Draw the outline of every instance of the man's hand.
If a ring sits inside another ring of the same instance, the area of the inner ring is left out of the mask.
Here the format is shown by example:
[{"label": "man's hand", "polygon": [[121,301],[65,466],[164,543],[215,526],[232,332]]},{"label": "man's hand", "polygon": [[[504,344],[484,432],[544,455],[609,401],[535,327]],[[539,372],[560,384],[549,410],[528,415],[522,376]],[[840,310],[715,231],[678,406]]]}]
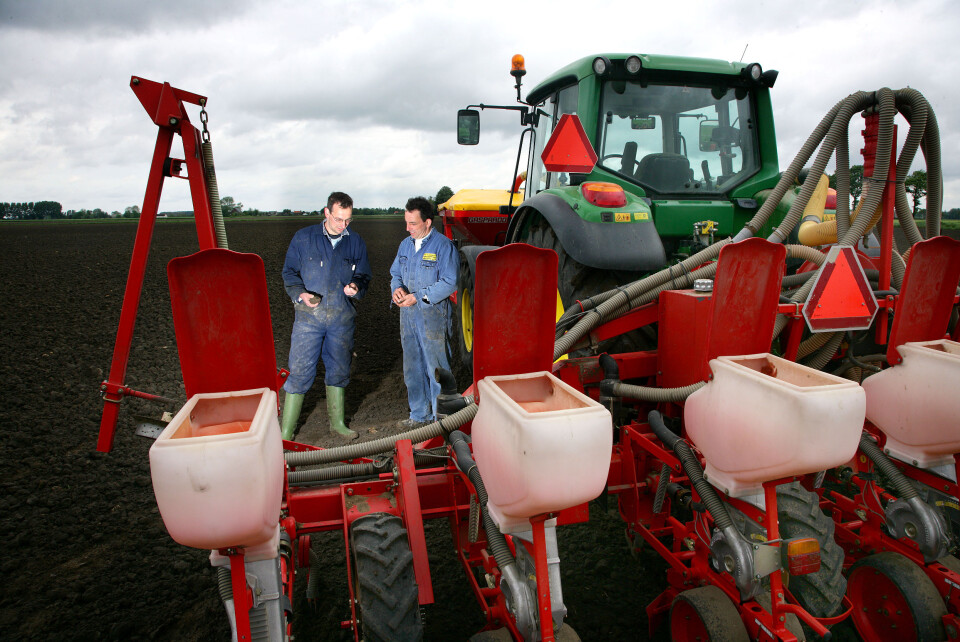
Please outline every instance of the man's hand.
[{"label": "man's hand", "polygon": [[355,296],[358,292],[358,286],[352,282],[345,286],[343,290],[345,295],[349,297]]},{"label": "man's hand", "polygon": [[410,307],[416,303],[416,297],[401,286],[394,290],[392,297],[393,302],[400,307]]},{"label": "man's hand", "polygon": [[300,296],[300,300],[310,308],[314,308],[318,306],[320,302],[320,299],[315,299],[314,295],[308,292],[302,292]]}]

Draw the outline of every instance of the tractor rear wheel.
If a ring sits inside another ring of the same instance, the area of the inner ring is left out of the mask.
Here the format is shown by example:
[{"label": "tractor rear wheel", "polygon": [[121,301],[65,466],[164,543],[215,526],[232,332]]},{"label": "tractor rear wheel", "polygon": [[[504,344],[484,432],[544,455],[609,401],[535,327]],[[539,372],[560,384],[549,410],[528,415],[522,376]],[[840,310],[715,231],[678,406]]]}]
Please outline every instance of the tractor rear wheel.
[{"label": "tractor rear wheel", "polygon": [[859,634],[866,640],[915,640],[919,642],[946,640],[942,619],[947,613],[946,607],[934,583],[917,565],[899,553],[883,552],[866,557],[856,562],[850,569],[847,594],[853,604],[852,619]]},{"label": "tractor rear wheel", "polygon": [[780,537],[784,539],[815,537],[820,545],[821,566],[819,571],[810,574],[787,577],[786,549],[782,547],[784,581],[789,583],[790,591],[810,614],[818,618],[834,616],[840,610],[846,589],[846,581],[843,575],[844,550],[834,540],[834,522],[819,509],[819,496],[803,488],[798,481],[777,487],[777,501]]},{"label": "tractor rear wheel", "polygon": [[[585,266],[568,255],[552,227],[544,218],[539,215],[526,232],[526,237],[519,240],[535,247],[553,250],[558,256],[558,292],[563,308],[568,309],[579,301],[631,282],[640,276],[638,272],[605,270]],[[613,338],[601,344],[600,351],[617,352],[628,352],[653,348],[656,344],[656,338],[652,330],[646,328]],[[583,354],[578,351],[575,355]]]},{"label": "tractor rear wheel", "polygon": [[360,518],[353,522],[350,532],[354,563],[355,592],[359,605],[359,616],[363,637],[366,642],[419,641],[423,639],[423,629],[419,611],[418,590],[414,575],[412,554],[409,547],[406,532],[399,517],[385,513],[375,513]]},{"label": "tractor rear wheel", "polygon": [[682,642],[700,640],[724,640],[732,642],[747,642],[749,638],[746,628],[735,605],[723,591],[715,586],[705,586],[682,592],[674,598],[669,614],[671,639],[675,642]]}]

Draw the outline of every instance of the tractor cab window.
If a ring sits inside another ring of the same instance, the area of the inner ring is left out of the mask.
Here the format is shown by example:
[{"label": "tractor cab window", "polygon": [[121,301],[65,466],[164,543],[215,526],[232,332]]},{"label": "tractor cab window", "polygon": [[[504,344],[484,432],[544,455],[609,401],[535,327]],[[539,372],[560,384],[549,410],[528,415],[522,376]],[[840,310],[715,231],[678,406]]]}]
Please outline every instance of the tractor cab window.
[{"label": "tractor cab window", "polygon": [[681,196],[724,194],[759,169],[759,153],[750,98],[746,90],[723,86],[675,86],[650,83],[646,87],[635,81],[609,81],[604,84],[601,101],[599,165],[640,185],[648,192]]},{"label": "tractor cab window", "polygon": [[569,175],[565,173],[547,172],[541,157],[544,147],[552,134],[557,123],[563,114],[576,114],[579,94],[579,89],[577,85],[573,85],[558,92],[536,107],[546,113],[539,119],[539,123],[535,128],[534,147],[528,161],[527,192],[526,197],[529,198],[538,192],[551,187],[556,187],[569,184]]}]

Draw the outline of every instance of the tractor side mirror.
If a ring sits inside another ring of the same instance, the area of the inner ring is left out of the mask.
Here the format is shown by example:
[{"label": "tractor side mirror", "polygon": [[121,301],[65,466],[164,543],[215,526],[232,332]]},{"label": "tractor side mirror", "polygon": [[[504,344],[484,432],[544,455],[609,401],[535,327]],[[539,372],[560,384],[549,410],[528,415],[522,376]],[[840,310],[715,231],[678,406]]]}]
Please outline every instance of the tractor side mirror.
[{"label": "tractor side mirror", "polygon": [[479,143],[480,121],[478,110],[464,109],[458,111],[457,118],[457,142],[461,145],[475,145]]}]

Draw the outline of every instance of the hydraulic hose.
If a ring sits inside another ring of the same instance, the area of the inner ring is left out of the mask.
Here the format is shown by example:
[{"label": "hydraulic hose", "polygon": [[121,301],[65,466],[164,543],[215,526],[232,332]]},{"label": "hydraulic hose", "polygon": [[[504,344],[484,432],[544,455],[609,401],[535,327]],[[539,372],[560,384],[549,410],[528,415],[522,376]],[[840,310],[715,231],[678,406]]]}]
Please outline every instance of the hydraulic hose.
[{"label": "hydraulic hose", "polygon": [[208,193],[217,242],[217,247],[223,249],[229,249],[223,219],[212,151],[212,146],[211,141],[207,140],[201,143],[201,147],[204,167],[204,172],[208,189]]},{"label": "hydraulic hose", "polygon": [[706,383],[701,381],[687,386],[675,388],[659,388],[620,383],[615,383],[612,387],[612,392],[617,396],[657,403],[674,402],[684,401],[689,395],[703,387]]},{"label": "hydraulic hose", "polygon": [[909,500],[918,497],[918,493],[907,477],[899,470],[881,450],[872,437],[868,433],[862,432],[859,445],[862,452],[867,455],[881,473],[885,475],[895,487],[900,498],[905,500]]},{"label": "hydraulic hose", "polygon": [[836,353],[844,337],[844,332],[834,332],[836,333],[828,334],[829,338],[821,348],[808,360],[803,364],[816,370],[822,370],[830,361]]},{"label": "hydraulic hose", "polygon": [[648,422],[655,435],[677,455],[691,483],[694,487],[713,518],[717,528],[721,531],[734,526],[730,517],[725,504],[720,500],[715,489],[703,476],[703,472],[699,462],[686,441],[667,428],[659,412],[653,409],[648,415]]},{"label": "hydraulic hose", "polygon": [[381,453],[392,451],[397,441],[408,439],[414,443],[420,443],[441,435],[447,434],[472,420],[479,409],[475,402],[471,402],[463,409],[439,420],[407,432],[370,441],[327,449],[301,452],[288,452],[284,455],[287,465],[294,467],[325,464],[340,461],[346,461]]},{"label": "hydraulic hose", "polygon": [[466,435],[458,430],[449,433],[448,440],[453,449],[458,468],[466,474],[475,488],[490,549],[502,571],[507,567],[516,563],[504,536],[488,513],[487,506],[488,498],[480,472],[472,456]]},{"label": "hydraulic hose", "polygon": [[[291,471],[287,474],[288,484],[293,485],[324,481],[357,479],[375,476],[389,471],[388,461],[379,463],[369,462],[357,464],[341,464],[322,468]],[[436,464],[438,457],[414,453],[414,464],[419,467]]]},{"label": "hydraulic hose", "polygon": [[704,386],[706,382],[700,382],[683,387],[675,388],[664,388],[650,387],[620,383],[619,378],[619,368],[614,358],[605,353],[599,356],[598,362],[604,372],[604,378],[601,382],[600,387],[601,396],[610,397],[625,397],[644,401],[660,403],[671,402],[680,402],[686,399],[690,394]]}]

